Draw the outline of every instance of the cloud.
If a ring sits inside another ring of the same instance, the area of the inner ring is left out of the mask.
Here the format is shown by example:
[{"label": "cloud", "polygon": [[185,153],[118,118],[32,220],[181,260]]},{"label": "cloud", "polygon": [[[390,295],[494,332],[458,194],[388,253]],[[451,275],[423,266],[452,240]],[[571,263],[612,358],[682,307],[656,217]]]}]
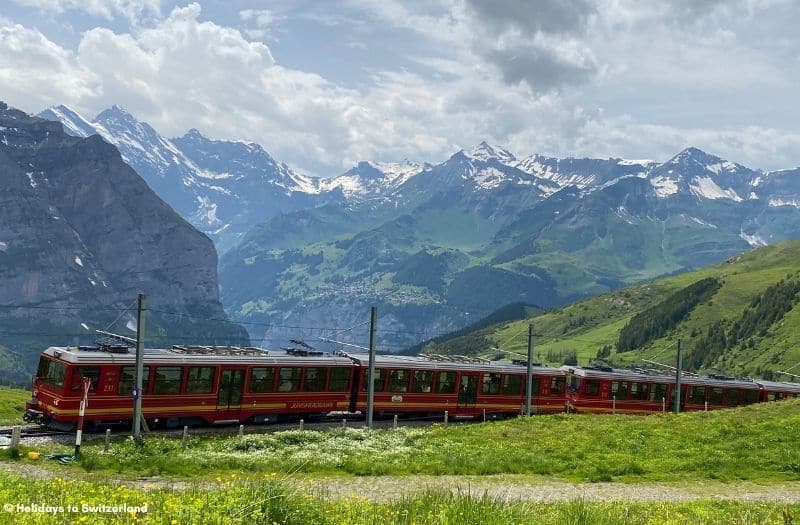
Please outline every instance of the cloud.
[{"label": "cloud", "polygon": [[160,15],[161,0],[12,0],[17,4],[38,9],[44,11],[59,14],[68,11],[82,11],[91,15],[98,16],[110,20],[120,15],[131,21],[136,21],[145,14],[154,15]]},{"label": "cloud", "polygon": [[0,91],[6,101],[20,105],[22,109],[35,109],[67,101],[74,102],[96,96],[101,87],[101,81],[94,73],[80,65],[74,54],[62,48],[48,39],[38,31],[7,21],[0,20]]}]

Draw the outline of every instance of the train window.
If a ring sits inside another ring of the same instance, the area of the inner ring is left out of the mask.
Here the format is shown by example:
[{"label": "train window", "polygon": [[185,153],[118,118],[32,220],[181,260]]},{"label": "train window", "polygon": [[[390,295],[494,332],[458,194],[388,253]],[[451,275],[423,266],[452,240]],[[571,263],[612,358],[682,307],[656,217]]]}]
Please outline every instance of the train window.
[{"label": "train window", "polygon": [[648,383],[630,383],[630,399],[639,400],[647,400],[648,396]]},{"label": "train window", "polygon": [[725,404],[730,406],[734,406],[739,404],[740,398],[740,391],[737,389],[725,389]]},{"label": "train window", "polygon": [[153,394],[160,395],[178,394],[180,390],[182,375],[182,367],[162,367],[156,367],[155,372]]},{"label": "train window", "polygon": [[742,390],[743,396],[742,402],[745,404],[750,404],[758,402],[758,394],[759,394],[757,390],[752,390],[748,389],[748,390]]},{"label": "train window", "polygon": [[579,377],[575,376],[569,376],[568,381],[568,389],[572,392],[577,392],[580,390],[581,380]]},{"label": "train window", "polygon": [[391,371],[390,376],[390,392],[407,392],[408,390],[409,371],[404,369],[396,369]]},{"label": "train window", "polygon": [[451,394],[455,392],[456,384],[456,376],[455,372],[439,372],[438,377],[437,388],[436,392],[440,394]]},{"label": "train window", "polygon": [[697,386],[693,386],[690,391],[689,398],[689,402],[693,404],[703,404],[705,401],[705,387]]},{"label": "train window", "polygon": [[519,395],[521,390],[522,381],[523,377],[519,375],[505,375],[503,384],[502,389],[502,393],[506,395]]},{"label": "train window", "polygon": [[667,385],[662,383],[654,383],[651,387],[650,398],[649,398],[651,402],[660,402],[666,398]]},{"label": "train window", "polygon": [[768,399],[770,401],[776,401],[782,399],[782,396],[780,392],[769,392]]},{"label": "train window", "polygon": [[[121,367],[118,387],[118,394],[127,396],[132,395],[132,391],[135,384],[135,367]],[[142,393],[147,392],[149,381],[149,366],[143,367],[142,384]]]},{"label": "train window", "polygon": [[255,393],[265,393],[272,392],[273,388],[275,373],[275,368],[271,367],[256,367],[251,370],[250,387],[250,392]]},{"label": "train window", "polygon": [[278,392],[293,392],[299,390],[301,374],[302,369],[298,367],[282,367],[279,371]]},{"label": "train window", "polygon": [[328,390],[334,392],[345,392],[349,390],[349,386],[351,373],[351,368],[338,367],[331,370]]},{"label": "train window", "polygon": [[708,403],[711,404],[718,405],[722,404],[722,400],[723,390],[721,387],[708,388]]},{"label": "train window", "polygon": [[414,372],[413,392],[420,393],[427,393],[431,392],[433,380],[433,371],[429,370],[418,370]]},{"label": "train window", "polygon": [[325,376],[326,368],[320,367],[310,367],[305,369],[305,377],[303,385],[303,391],[316,392],[324,390],[325,384]]},{"label": "train window", "polygon": [[590,396],[596,396],[599,394],[600,386],[600,381],[596,379],[587,379],[585,386],[585,395]]},{"label": "train window", "polygon": [[565,392],[565,377],[554,377],[551,379],[550,390],[550,394],[561,394]]},{"label": "train window", "polygon": [[619,400],[623,400],[628,398],[628,383],[621,381],[613,381],[611,387],[611,393],[612,397]]},{"label": "train window", "polygon": [[72,390],[79,390],[82,382],[82,378],[86,377],[90,379],[90,391],[96,390],[99,378],[99,367],[78,367],[73,370],[72,376],[71,387]]},{"label": "train window", "polygon": [[483,373],[482,392],[484,394],[498,394],[500,391],[500,374],[492,373]]},{"label": "train window", "polygon": [[[375,369],[374,384],[374,392],[380,392],[384,391],[385,385],[386,371],[382,369]],[[368,390],[368,383],[367,379],[368,375],[368,370],[365,370],[364,375],[363,388],[364,392]]]},{"label": "train window", "polygon": [[190,367],[188,371],[186,392],[190,394],[203,394],[213,392],[213,387],[215,368],[213,367]]},{"label": "train window", "polygon": [[42,383],[54,388],[63,388],[67,369],[65,365],[56,361],[42,357],[39,363],[37,374],[37,378],[41,380]]}]

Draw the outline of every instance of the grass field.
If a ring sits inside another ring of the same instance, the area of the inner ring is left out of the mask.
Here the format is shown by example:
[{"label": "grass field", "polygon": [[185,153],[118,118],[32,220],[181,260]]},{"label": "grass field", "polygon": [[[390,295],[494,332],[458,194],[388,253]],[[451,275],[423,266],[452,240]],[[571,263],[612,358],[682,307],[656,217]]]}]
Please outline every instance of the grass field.
[{"label": "grass field", "polygon": [[31,397],[31,393],[26,390],[17,389],[0,386],[0,425],[6,425],[21,424],[23,415],[25,410],[25,402]]},{"label": "grass field", "polygon": [[349,429],[322,432],[298,430],[238,437],[214,437],[192,438],[186,450],[182,450],[179,438],[149,437],[140,444],[124,438],[113,443],[111,453],[102,452],[102,443],[85,445],[79,468],[91,471],[140,476],[164,475],[207,478],[239,472],[256,473],[319,473],[331,475],[361,475],[452,474],[456,475],[523,474],[546,476],[575,481],[612,481],[635,482],[700,480],[704,479],[770,481],[800,480],[800,400],[794,400],[705,413],[670,414],[649,416],[595,415],[554,415],[472,425],[372,431]]},{"label": "grass field", "polygon": [[[685,503],[588,503],[580,500],[557,504],[510,502],[486,496],[476,498],[462,492],[433,491],[387,503],[372,503],[354,496],[335,500],[272,478],[257,480],[228,479],[215,489],[205,489],[195,486],[179,491],[168,489],[140,490],[105,483],[63,480],[34,480],[11,476],[0,477],[0,501],[3,505],[2,522],[15,524],[90,523],[204,524],[289,525],[341,524],[358,525],[402,524],[406,525],[519,524],[663,524],[667,523],[730,524],[791,524],[800,514],[800,505],[706,501]],[[51,507],[48,512],[31,512],[34,505]],[[102,505],[117,509],[99,513]]]}]

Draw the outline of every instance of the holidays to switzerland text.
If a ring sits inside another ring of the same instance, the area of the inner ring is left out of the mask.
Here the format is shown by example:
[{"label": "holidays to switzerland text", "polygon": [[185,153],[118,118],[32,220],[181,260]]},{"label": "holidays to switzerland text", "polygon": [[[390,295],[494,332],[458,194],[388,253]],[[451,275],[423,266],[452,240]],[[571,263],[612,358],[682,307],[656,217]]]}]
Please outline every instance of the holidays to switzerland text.
[{"label": "holidays to switzerland text", "polygon": [[136,505],[130,505],[123,503],[110,505],[104,504],[88,504],[82,503],[79,505],[52,505],[36,503],[7,503],[3,505],[3,511],[10,513],[27,513],[50,514],[73,513],[87,513],[110,514],[128,513],[145,514],[148,512],[148,504]]}]

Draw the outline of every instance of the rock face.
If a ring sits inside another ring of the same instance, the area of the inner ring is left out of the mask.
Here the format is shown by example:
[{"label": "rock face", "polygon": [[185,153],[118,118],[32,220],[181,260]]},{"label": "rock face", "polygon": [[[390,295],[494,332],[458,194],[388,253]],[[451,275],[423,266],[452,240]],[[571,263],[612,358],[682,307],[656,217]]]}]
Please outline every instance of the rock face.
[{"label": "rock face", "polygon": [[0,292],[3,307],[0,311],[0,328],[7,333],[2,344],[33,359],[42,345],[92,340],[94,328],[103,328],[119,317],[112,330],[129,334],[136,311],[129,311],[138,293],[146,293],[149,310],[146,327],[150,337],[173,338],[173,342],[206,342],[210,339],[236,343],[247,342],[245,330],[229,322],[205,321],[198,318],[225,319],[217,291],[217,256],[211,241],[168,207],[122,159],[117,149],[96,135],[80,138],[65,134],[61,125],[0,105]]}]

